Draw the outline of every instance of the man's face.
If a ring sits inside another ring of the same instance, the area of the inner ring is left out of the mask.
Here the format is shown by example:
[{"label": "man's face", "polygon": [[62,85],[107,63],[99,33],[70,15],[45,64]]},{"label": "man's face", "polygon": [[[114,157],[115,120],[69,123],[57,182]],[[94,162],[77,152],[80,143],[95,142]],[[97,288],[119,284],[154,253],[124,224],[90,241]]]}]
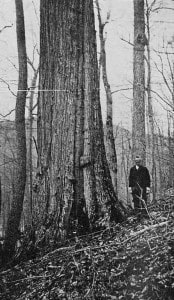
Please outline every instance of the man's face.
[{"label": "man's face", "polygon": [[141,162],[141,159],[135,159],[135,164],[138,166],[140,166]]}]

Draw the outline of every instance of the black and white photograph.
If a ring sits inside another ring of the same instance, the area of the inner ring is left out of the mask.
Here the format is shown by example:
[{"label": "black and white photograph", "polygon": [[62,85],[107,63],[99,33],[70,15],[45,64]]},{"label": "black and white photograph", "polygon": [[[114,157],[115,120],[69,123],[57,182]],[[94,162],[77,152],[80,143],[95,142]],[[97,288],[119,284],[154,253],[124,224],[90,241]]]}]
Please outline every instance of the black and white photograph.
[{"label": "black and white photograph", "polygon": [[0,0],[0,263],[0,300],[174,300],[174,0]]}]

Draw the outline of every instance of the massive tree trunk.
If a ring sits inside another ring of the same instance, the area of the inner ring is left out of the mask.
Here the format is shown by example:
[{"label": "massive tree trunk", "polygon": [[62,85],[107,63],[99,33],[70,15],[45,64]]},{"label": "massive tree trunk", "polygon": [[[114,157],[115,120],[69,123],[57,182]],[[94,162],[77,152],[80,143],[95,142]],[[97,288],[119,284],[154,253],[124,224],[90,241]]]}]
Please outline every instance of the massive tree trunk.
[{"label": "massive tree trunk", "polygon": [[145,129],[145,78],[144,55],[144,48],[147,43],[145,33],[145,29],[144,6],[144,0],[134,0],[134,52],[133,73],[134,77],[133,88],[133,107],[132,130],[133,154],[133,156],[139,153],[142,157],[143,164],[145,164],[146,156],[146,152]]},{"label": "massive tree trunk", "polygon": [[[52,213],[55,215],[55,228],[62,237],[66,230],[73,202],[74,186],[75,182],[74,171],[75,126],[76,122],[75,113],[76,108],[75,101],[79,98],[78,83],[78,67],[77,52],[80,51],[77,47],[78,35],[77,31],[78,25],[78,16],[77,12],[79,8],[77,1],[55,1],[41,1],[41,22],[40,45],[40,80],[39,84],[40,90],[38,104],[38,139],[39,161],[39,173],[40,181],[38,203],[38,213],[42,218],[41,223],[47,219],[47,214]],[[79,17],[81,12],[79,9]]]},{"label": "massive tree trunk", "polygon": [[19,228],[21,216],[22,211],[26,179],[26,143],[25,120],[25,105],[26,101],[27,79],[27,58],[26,53],[25,32],[23,6],[22,0],[15,0],[16,10],[16,21],[17,43],[18,50],[19,70],[18,89],[16,103],[15,115],[16,135],[16,149],[17,155],[16,162],[16,174],[14,180],[14,192],[10,212],[8,218],[6,231],[5,235],[4,250],[6,257],[10,257],[14,253],[16,241],[19,236]]},{"label": "massive tree trunk", "polygon": [[42,215],[41,224],[51,215],[54,219],[50,227],[54,229],[54,236],[64,237],[67,233],[71,212],[79,219],[82,214],[87,215],[91,228],[96,216],[100,216],[108,210],[107,204],[111,202],[117,202],[111,181],[104,148],[103,134],[100,103],[99,98],[99,87],[95,30],[94,21],[93,4],[92,0],[82,1],[73,0],[53,1],[43,0],[41,4],[40,69],[40,89],[38,105],[38,147],[39,151],[38,186],[38,213],[35,217]]},{"label": "massive tree trunk", "polygon": [[106,118],[106,155],[109,167],[111,177],[113,186],[116,194],[117,194],[117,158],[115,146],[115,142],[113,130],[113,115],[112,98],[112,94],[107,74],[106,58],[105,43],[104,33],[104,28],[107,22],[105,23],[102,22],[100,13],[100,9],[98,0],[96,0],[96,2],[98,13],[99,28],[100,48],[100,64],[102,68],[103,81],[106,94],[107,111]]}]

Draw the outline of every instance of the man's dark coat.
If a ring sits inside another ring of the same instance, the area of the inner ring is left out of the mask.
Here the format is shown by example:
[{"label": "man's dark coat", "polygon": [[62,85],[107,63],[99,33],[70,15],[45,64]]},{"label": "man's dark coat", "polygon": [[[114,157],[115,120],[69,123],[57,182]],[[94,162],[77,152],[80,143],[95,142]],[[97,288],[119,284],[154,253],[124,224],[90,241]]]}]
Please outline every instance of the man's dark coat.
[{"label": "man's dark coat", "polygon": [[129,182],[129,187],[132,187],[132,193],[140,196],[141,192],[141,188],[143,192],[143,194],[142,195],[144,200],[146,200],[146,187],[150,187],[150,177],[148,169],[145,167],[140,165],[137,171],[136,166],[134,166],[130,169]]}]

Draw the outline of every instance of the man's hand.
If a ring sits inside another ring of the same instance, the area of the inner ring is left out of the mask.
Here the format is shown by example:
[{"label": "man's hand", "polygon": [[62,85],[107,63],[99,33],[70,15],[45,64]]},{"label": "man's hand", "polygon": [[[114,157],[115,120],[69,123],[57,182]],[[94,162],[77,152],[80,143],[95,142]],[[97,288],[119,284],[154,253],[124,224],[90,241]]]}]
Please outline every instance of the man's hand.
[{"label": "man's hand", "polygon": [[149,194],[150,192],[150,188],[148,187],[146,187],[146,193]]},{"label": "man's hand", "polygon": [[132,188],[130,186],[128,190],[130,191],[128,192],[132,194]]}]

